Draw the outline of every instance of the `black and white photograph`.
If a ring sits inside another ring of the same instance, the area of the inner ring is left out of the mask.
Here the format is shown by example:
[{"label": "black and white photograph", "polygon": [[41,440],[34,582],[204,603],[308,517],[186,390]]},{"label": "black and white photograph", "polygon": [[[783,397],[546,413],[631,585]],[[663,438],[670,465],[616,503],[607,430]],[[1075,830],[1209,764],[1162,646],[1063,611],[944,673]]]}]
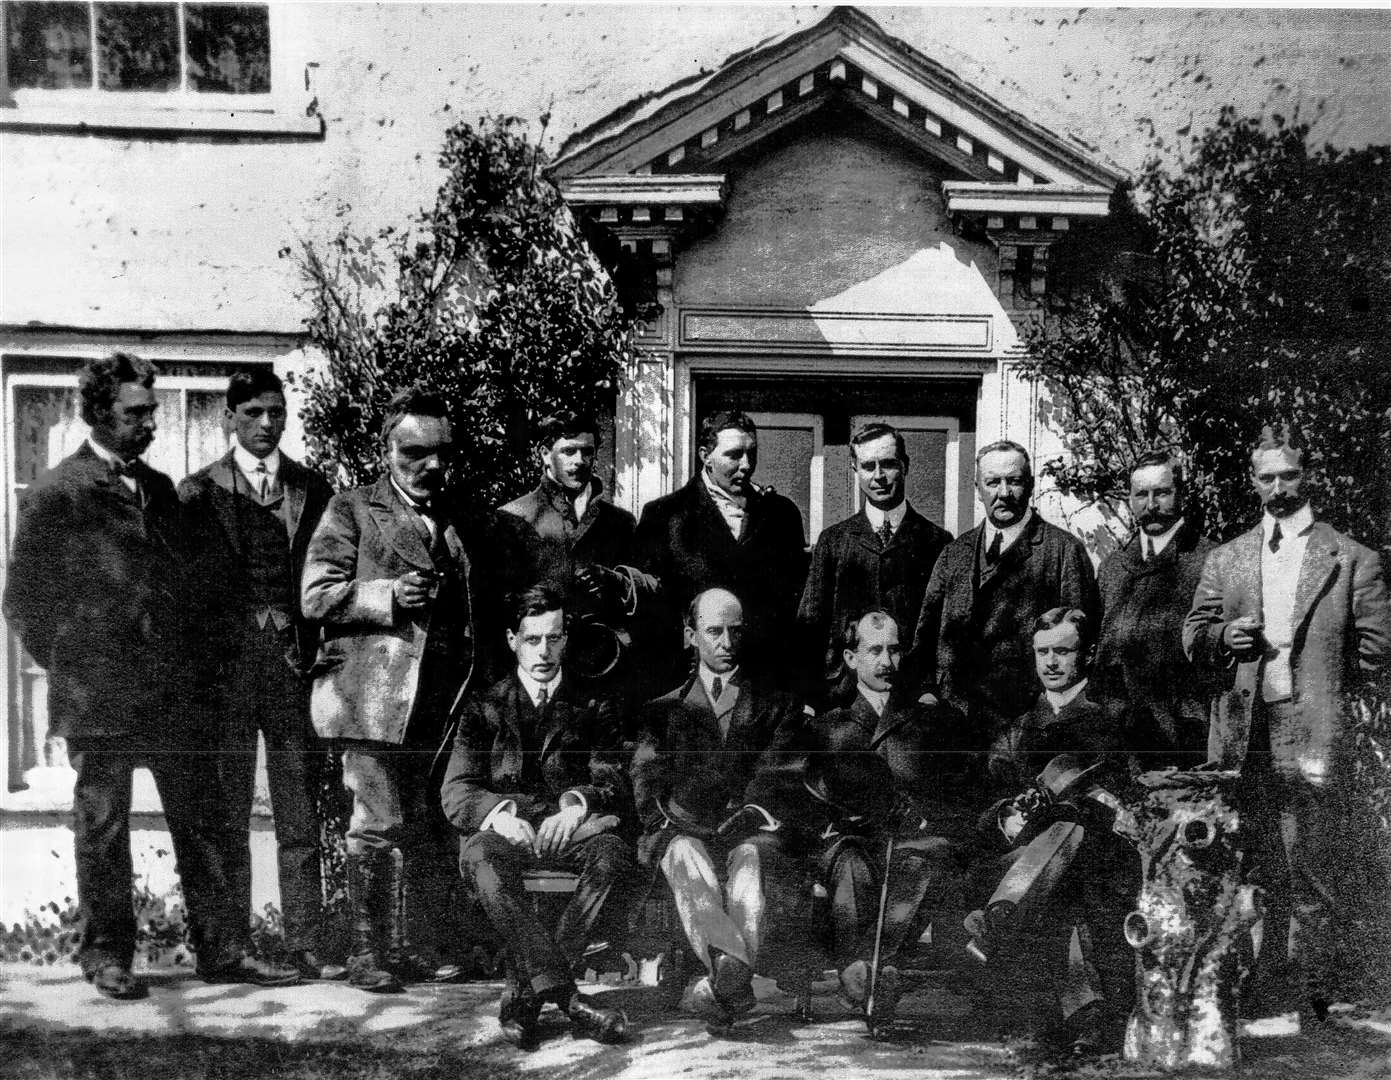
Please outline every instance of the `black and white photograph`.
[{"label": "black and white photograph", "polygon": [[425,2],[0,0],[0,664],[0,1076],[20,1080],[715,1080],[1360,1079],[1391,1076],[1391,455],[1391,7],[1363,6]]}]

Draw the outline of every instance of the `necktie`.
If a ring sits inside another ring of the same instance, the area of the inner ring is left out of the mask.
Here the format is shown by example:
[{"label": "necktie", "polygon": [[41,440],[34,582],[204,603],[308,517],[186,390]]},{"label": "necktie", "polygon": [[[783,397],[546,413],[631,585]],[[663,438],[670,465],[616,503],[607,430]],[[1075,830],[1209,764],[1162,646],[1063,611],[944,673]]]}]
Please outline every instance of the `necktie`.
[{"label": "necktie", "polygon": [[721,678],[717,676],[712,680],[711,689],[712,702],[717,702],[722,695],[723,685]]},{"label": "necktie", "polygon": [[1144,542],[1144,562],[1152,561],[1155,557],[1155,553],[1152,539],[1146,535]]},{"label": "necktie", "polygon": [[544,710],[548,700],[548,690],[545,686],[541,686],[538,690],[536,702],[536,706],[538,710]]},{"label": "necktie", "polygon": [[1001,555],[1002,543],[1002,532],[997,531],[995,534],[986,554],[986,560],[987,566],[994,566],[998,561]]},{"label": "necktie", "polygon": [[882,548],[887,548],[892,538],[893,532],[889,519],[885,515],[877,531],[878,538]]},{"label": "necktie", "polygon": [[1282,538],[1282,532],[1279,523],[1274,523],[1268,546],[1271,553],[1274,554],[1278,552]]},{"label": "necktie", "polygon": [[262,504],[266,501],[269,489],[269,475],[267,467],[264,461],[258,461],[254,471],[255,477],[257,498]]},{"label": "necktie", "polygon": [[118,477],[130,479],[133,483],[133,491],[139,504],[143,508],[146,503],[146,495],[142,479],[139,459],[134,459],[128,462],[116,462],[111,465],[111,472]]}]

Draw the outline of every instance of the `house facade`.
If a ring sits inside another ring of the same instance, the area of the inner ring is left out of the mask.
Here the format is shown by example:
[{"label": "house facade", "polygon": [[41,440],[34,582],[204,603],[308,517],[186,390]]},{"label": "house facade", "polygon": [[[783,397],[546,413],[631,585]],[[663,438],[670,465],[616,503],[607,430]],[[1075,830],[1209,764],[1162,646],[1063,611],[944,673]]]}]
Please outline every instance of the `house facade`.
[{"label": "house facade", "polygon": [[[760,423],[760,477],[800,505],[809,539],[856,508],[847,439],[862,420],[888,418],[906,432],[911,453],[910,498],[927,515],[958,534],[978,519],[970,478],[975,447],[1002,437],[1048,452],[1034,388],[1016,377],[1021,331],[1047,287],[1050,246],[1104,219],[1112,192],[1143,157],[1136,123],[1187,124],[1230,99],[1268,108],[1301,93],[1294,76],[1339,68],[1345,99],[1324,127],[1348,143],[1373,138],[1387,53],[1387,21],[1309,15],[1353,65],[1300,49],[1301,26],[1277,13],[1087,15],[1051,9],[825,9],[780,7],[155,4],[4,2],[0,87],[3,259],[0,263],[0,409],[6,553],[23,489],[86,436],[76,410],[75,373],[86,358],[124,347],[159,362],[160,429],[149,460],[178,479],[225,451],[220,395],[232,371],[263,364],[289,376],[315,361],[305,344],[295,265],[282,254],[302,240],[321,243],[348,221],[368,233],[429,203],[441,178],[434,157],[449,123],[489,113],[548,119],[549,173],[576,215],[609,232],[640,266],[657,307],[640,332],[641,357],[616,403],[611,484],[615,500],[633,510],[690,478],[698,421],[713,410],[738,405]],[[7,636],[4,659],[0,802],[0,922],[60,895],[71,874],[65,819],[73,780],[61,743],[47,736],[44,672]],[[147,785],[136,799],[151,853],[162,843],[156,798]],[[1220,73],[1178,85],[1177,72],[1214,47]],[[157,891],[171,872],[148,852],[141,864]],[[273,875],[258,873],[257,902],[274,898]],[[294,453],[301,437],[293,421],[285,445]]]}]

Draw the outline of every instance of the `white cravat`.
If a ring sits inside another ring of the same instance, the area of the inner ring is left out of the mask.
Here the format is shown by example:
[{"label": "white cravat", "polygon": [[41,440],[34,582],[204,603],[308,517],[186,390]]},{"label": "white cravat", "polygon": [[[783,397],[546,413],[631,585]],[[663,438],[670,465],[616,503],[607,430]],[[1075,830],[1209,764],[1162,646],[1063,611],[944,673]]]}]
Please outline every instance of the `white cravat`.
[{"label": "white cravat", "polygon": [[[1276,653],[1267,659],[1262,670],[1262,699],[1268,702],[1285,700],[1293,695],[1292,673],[1290,655],[1295,627],[1293,623],[1295,595],[1301,568],[1314,520],[1311,508],[1307,504],[1288,517],[1277,520],[1267,512],[1262,519],[1261,576],[1263,637]],[[1270,551],[1270,541],[1277,523],[1282,534],[1278,551]]]},{"label": "white cravat", "polygon": [[1064,691],[1056,691],[1045,689],[1045,696],[1055,715],[1056,715],[1082,693],[1087,683],[1086,678]]},{"label": "white cravat", "polygon": [[700,475],[711,498],[733,536],[738,539],[741,535],[747,512],[745,507],[740,505],[735,498],[714,483],[703,469]]},{"label": "white cravat", "polygon": [[563,676],[563,671],[557,672],[555,677],[548,682],[540,682],[518,666],[517,675],[519,680],[526,691],[533,705],[539,708],[544,704],[540,695],[545,694],[547,700],[553,700],[560,686]]},{"label": "white cravat", "polygon": [[993,543],[996,535],[1000,535],[1000,556],[1014,545],[1022,535],[1029,523],[1033,515],[1033,508],[1029,507],[1019,522],[1002,529],[997,527],[987,519],[985,523],[985,540],[987,552]]},{"label": "white cravat", "polygon": [[1177,532],[1183,526],[1184,518],[1180,518],[1168,529],[1159,535],[1152,535],[1142,532],[1142,557],[1146,561],[1161,554],[1173,539]]},{"label": "white cravat", "polygon": [[887,704],[889,691],[877,691],[869,688],[861,681],[858,685],[859,692],[871,706],[877,716],[882,717]]}]

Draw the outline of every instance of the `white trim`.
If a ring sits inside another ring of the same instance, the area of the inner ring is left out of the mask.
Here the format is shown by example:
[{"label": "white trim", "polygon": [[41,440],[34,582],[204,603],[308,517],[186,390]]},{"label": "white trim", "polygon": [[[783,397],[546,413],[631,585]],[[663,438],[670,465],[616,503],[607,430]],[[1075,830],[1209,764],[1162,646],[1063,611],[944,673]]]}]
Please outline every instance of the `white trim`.
[{"label": "white trim", "polygon": [[1103,217],[1108,214],[1110,194],[1106,189],[1090,185],[1059,185],[1041,184],[1023,187],[1006,182],[992,183],[944,181],[941,186],[949,213],[968,212],[988,212],[994,214],[1022,213],[1041,216],[1062,215],[1085,217]]},{"label": "white trim", "polygon": [[584,176],[560,181],[560,191],[565,201],[572,206],[603,204],[610,205],[721,205],[726,195],[726,178],[724,174],[646,175],[613,174]]}]

